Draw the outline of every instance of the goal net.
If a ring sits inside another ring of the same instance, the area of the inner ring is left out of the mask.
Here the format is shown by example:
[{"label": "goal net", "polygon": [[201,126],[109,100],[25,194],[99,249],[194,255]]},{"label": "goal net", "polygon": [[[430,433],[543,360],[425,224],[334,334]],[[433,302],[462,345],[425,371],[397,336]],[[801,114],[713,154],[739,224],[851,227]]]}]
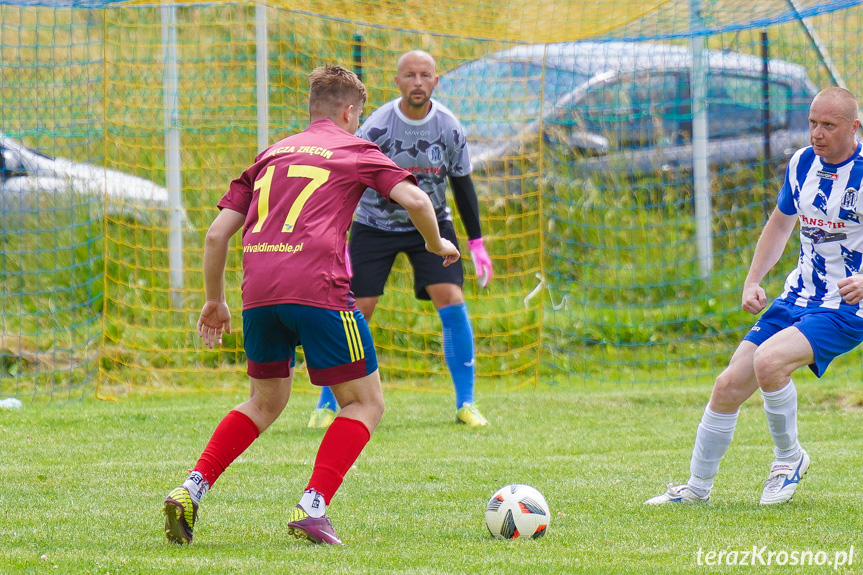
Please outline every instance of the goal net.
[{"label": "goal net", "polygon": [[[494,263],[494,279],[485,291],[477,287],[460,218],[450,201],[465,258],[465,294],[475,336],[477,382],[481,389],[570,384],[662,383],[713,379],[755,318],[740,310],[740,292],[759,233],[773,208],[786,161],[797,147],[807,145],[807,108],[815,91],[833,85],[861,92],[860,2],[732,1],[489,2],[306,2],[301,9],[282,2],[151,3],[80,0],[66,3],[8,2],[0,5],[0,143],[2,150],[0,285],[0,396],[63,401],[91,393],[115,395],[135,390],[245,390],[240,294],[241,241],[234,237],[226,271],[228,303],[234,313],[233,330],[218,350],[204,349],[194,329],[203,300],[202,243],[221,196],[263,146],[307,126],[308,73],[320,64],[337,63],[357,71],[370,90],[365,116],[398,94],[393,81],[396,59],[406,50],[423,49],[435,56],[441,78],[435,97],[456,113],[468,133],[486,245]],[[385,384],[446,392],[451,388],[442,355],[440,319],[430,303],[415,300],[410,264],[400,256],[371,322]],[[794,239],[763,285],[773,299],[796,260],[798,247]],[[832,375],[861,378],[858,352],[835,361]],[[311,389],[305,377],[297,378],[298,389]]]}]

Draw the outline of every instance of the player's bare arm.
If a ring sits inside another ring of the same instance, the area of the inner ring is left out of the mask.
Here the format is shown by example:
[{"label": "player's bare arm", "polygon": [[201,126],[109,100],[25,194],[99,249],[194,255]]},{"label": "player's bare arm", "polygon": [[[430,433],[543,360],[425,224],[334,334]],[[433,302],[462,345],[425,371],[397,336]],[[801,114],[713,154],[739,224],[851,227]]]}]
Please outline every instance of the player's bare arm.
[{"label": "player's bare arm", "polygon": [[197,330],[205,345],[211,348],[222,343],[222,332],[231,333],[230,312],[225,300],[224,275],[230,239],[242,226],[245,220],[245,215],[229,209],[223,209],[212,223],[206,235],[204,251],[204,273],[206,300],[197,323]]},{"label": "player's bare arm", "polygon": [[407,180],[401,180],[390,192],[390,198],[406,209],[413,223],[426,242],[426,249],[444,258],[443,265],[447,266],[460,259],[460,254],[457,248],[448,240],[440,236],[437,220],[433,206],[427,194],[417,186]]},{"label": "player's bare arm", "polygon": [[748,274],[744,283],[742,298],[742,309],[754,315],[760,313],[767,305],[767,296],[760,283],[772,267],[779,261],[797,221],[797,216],[784,214],[777,208],[770,217],[758,241]]}]

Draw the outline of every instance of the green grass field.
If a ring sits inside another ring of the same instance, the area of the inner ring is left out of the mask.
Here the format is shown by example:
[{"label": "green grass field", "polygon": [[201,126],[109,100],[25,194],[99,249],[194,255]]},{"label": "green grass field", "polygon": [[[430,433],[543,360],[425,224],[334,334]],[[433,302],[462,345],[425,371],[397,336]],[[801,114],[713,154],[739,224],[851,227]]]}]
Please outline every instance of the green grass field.
[{"label": "green grass field", "polygon": [[[388,390],[388,413],[329,509],[335,526],[346,545],[342,548],[316,547],[285,535],[286,516],[305,486],[322,432],[304,427],[315,397],[298,392],[284,414],[222,477],[204,501],[193,546],[171,546],[163,537],[161,504],[168,491],[184,479],[222,415],[244,397],[226,394],[130,398],[118,403],[89,398],[73,404],[0,411],[0,533],[0,573],[250,573],[399,573],[428,574],[485,573],[834,573],[833,566],[699,566],[698,553],[760,549],[781,553],[823,552],[825,561],[856,547],[850,572],[863,564],[860,467],[863,394],[854,382],[804,379],[799,382],[801,439],[813,458],[812,468],[791,503],[766,509],[757,503],[772,453],[759,398],[744,404],[734,442],[724,461],[710,505],[648,508],[641,502],[664,490],[666,481],[685,481],[694,433],[710,387],[588,389],[563,387],[504,393],[480,391],[480,404],[494,426],[479,432],[455,425],[450,395]],[[491,539],[483,524],[484,505],[496,488],[515,482],[532,484],[546,496],[553,514],[547,537],[539,540],[506,542]]]}]

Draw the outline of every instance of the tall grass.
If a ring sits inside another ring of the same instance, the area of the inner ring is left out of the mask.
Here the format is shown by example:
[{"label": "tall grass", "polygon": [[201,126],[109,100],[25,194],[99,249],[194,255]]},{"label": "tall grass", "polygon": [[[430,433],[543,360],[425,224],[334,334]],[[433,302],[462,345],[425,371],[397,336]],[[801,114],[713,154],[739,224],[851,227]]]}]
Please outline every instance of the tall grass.
[{"label": "tall grass", "polygon": [[[497,275],[488,291],[477,290],[468,262],[467,296],[476,334],[478,375],[489,385],[505,375],[514,387],[543,379],[625,381],[636,373],[650,373],[653,381],[709,375],[732,347],[752,318],[739,311],[739,287],[758,233],[774,198],[778,177],[760,165],[717,170],[713,177],[715,272],[705,280],[698,271],[690,174],[665,172],[628,179],[609,172],[596,179],[583,176],[573,158],[526,153],[510,159],[518,168],[510,177],[525,175],[521,195],[501,197],[489,180],[478,174],[483,226]],[[222,351],[203,351],[192,330],[202,295],[201,266],[203,238],[219,197],[256,154],[254,5],[219,3],[178,6],[183,201],[191,224],[184,237],[185,283],[181,308],[175,310],[171,296],[166,218],[117,213],[117,204],[75,210],[74,201],[60,200],[51,222],[28,222],[17,232],[4,221],[2,350],[0,392],[22,394],[53,390],[65,380],[93,373],[92,350],[96,347],[108,386],[159,384],[174,387],[222,369],[241,373],[244,360],[239,333],[228,338]],[[165,182],[162,42],[159,7],[127,5],[90,9],[2,5],[4,64],[16,73],[4,75],[2,129],[45,151],[125,171],[159,182]],[[370,90],[367,113],[397,95],[392,80],[394,61],[403,50],[423,47],[438,56],[441,71],[527,39],[555,40],[560,32],[581,38],[593,16],[605,23],[593,31],[603,37],[645,38],[646,23],[681,36],[662,41],[685,43],[689,3],[617,2],[604,15],[544,1],[518,23],[498,11],[477,13],[448,31],[420,5],[415,19],[405,23],[400,5],[341,2],[320,14],[279,5],[268,9],[270,47],[270,140],[274,140],[306,126],[307,73],[322,62],[350,65],[361,48],[363,78]],[[377,311],[373,325],[387,377],[429,381],[446,372],[439,357],[439,319],[431,307],[414,301],[410,268],[401,260]],[[799,23],[780,22],[770,28],[772,56],[807,64],[817,60]],[[825,34],[844,69],[853,69],[857,52],[838,49],[860,16],[857,7],[838,13],[847,19],[818,16],[811,21]],[[19,348],[33,352],[86,357],[84,375],[42,375]],[[710,47],[758,54],[758,33],[737,28],[708,38]],[[228,261],[229,305],[239,311],[240,256],[235,248]],[[748,17],[721,2],[708,7],[709,24],[721,27]],[[793,245],[768,281],[774,296],[797,248]],[[50,322],[74,327],[67,333],[52,334]],[[75,248],[67,250],[57,243],[71,233]],[[22,239],[60,250],[27,248]],[[543,25],[557,19],[554,30],[543,35]],[[812,68],[813,80],[825,78],[822,68]],[[461,34],[470,27],[495,33]],[[417,34],[415,26],[428,26],[429,34]],[[35,374],[33,381],[21,381],[21,374]]]}]

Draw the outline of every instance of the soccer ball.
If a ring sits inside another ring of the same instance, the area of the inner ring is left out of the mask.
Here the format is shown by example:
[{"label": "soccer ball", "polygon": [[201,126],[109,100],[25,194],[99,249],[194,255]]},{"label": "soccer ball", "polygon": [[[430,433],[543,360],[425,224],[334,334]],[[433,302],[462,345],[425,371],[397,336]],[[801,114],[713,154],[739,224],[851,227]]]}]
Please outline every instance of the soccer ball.
[{"label": "soccer ball", "polygon": [[492,496],[487,505],[485,515],[486,526],[493,537],[500,539],[534,539],[544,536],[550,521],[550,515],[547,503],[542,494],[532,487],[520,484],[514,484],[503,487]]}]

